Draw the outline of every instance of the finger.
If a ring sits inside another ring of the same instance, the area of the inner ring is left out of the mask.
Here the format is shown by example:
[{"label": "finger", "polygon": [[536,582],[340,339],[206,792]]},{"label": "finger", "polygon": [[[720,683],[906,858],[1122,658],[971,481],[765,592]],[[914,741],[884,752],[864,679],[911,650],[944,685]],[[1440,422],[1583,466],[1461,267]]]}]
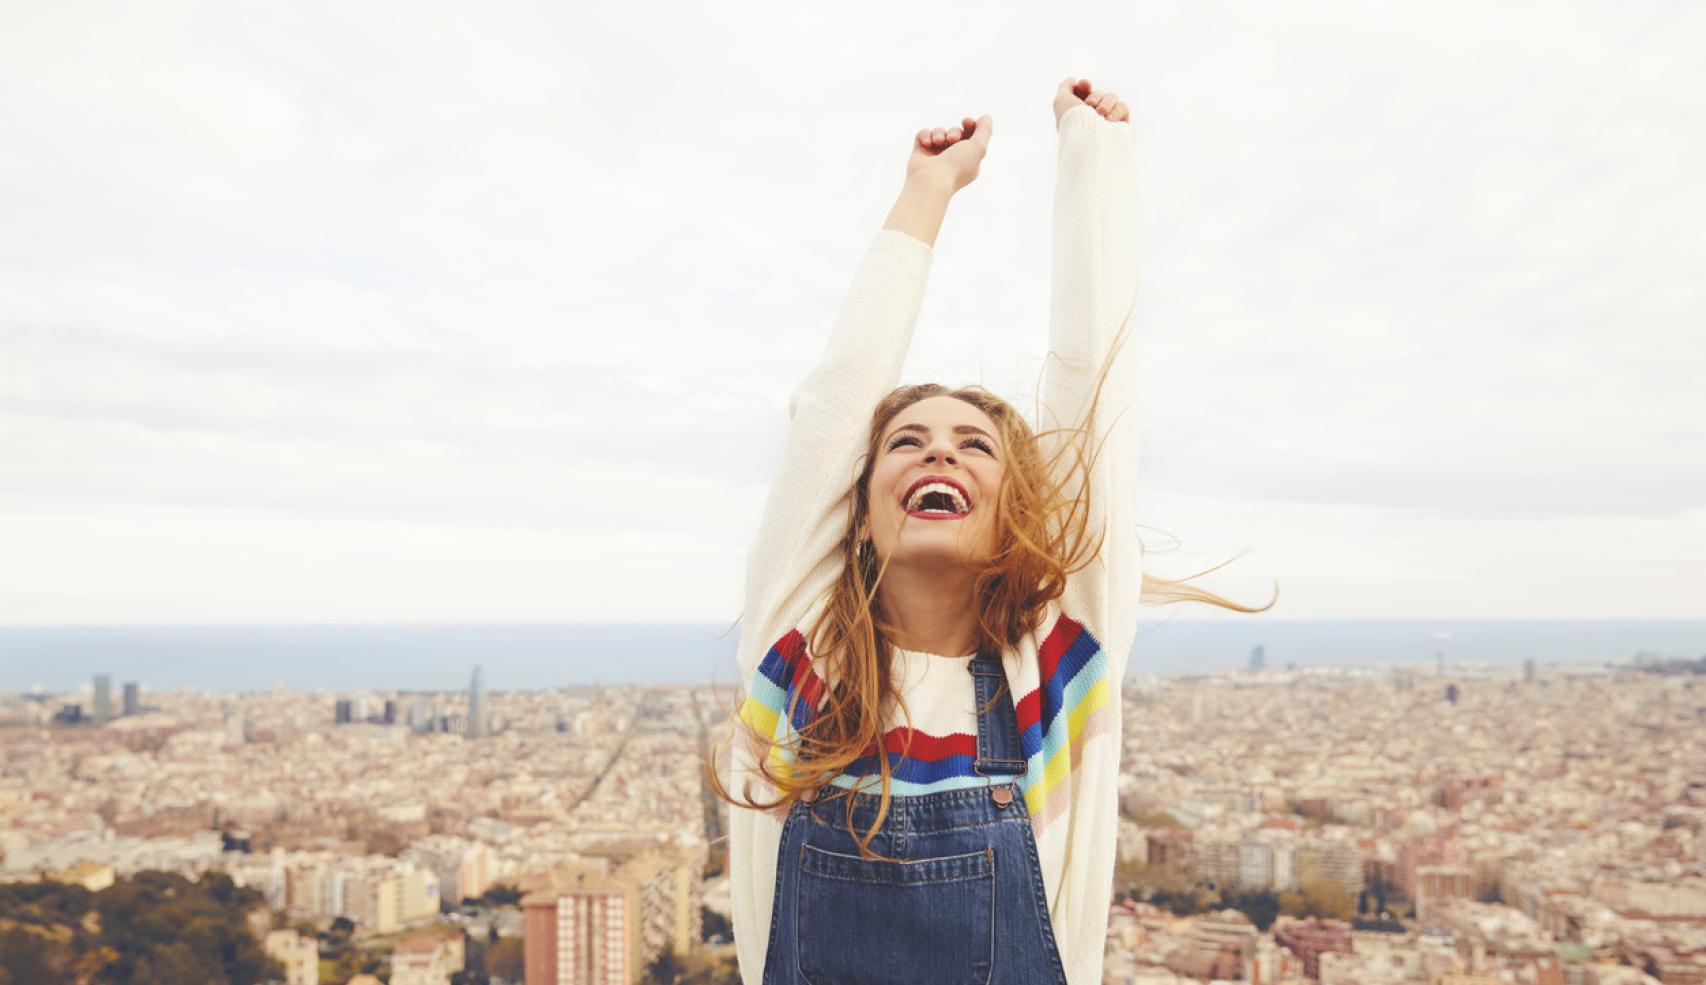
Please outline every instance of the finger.
[{"label": "finger", "polygon": [[920,146],[928,147],[930,133],[928,129],[920,129],[915,136],[916,143]]},{"label": "finger", "polygon": [[978,121],[968,116],[962,119],[962,128],[965,135],[970,136],[975,135],[978,125]]},{"label": "finger", "polygon": [[1073,87],[1072,91],[1074,95],[1081,99],[1083,99],[1091,93],[1092,89],[1090,80],[1086,79],[1080,79]]},{"label": "finger", "polygon": [[1129,120],[1129,108],[1125,102],[1119,100],[1109,118],[1116,121],[1125,121]]},{"label": "finger", "polygon": [[946,132],[942,127],[936,127],[931,132],[931,142],[933,146],[939,147],[945,143],[946,137]]},{"label": "finger", "polygon": [[962,139],[964,135],[961,127],[954,127],[947,130],[947,140],[950,142],[956,142]]},{"label": "finger", "polygon": [[1099,90],[1091,93],[1085,101],[1099,112],[1103,112],[1103,102],[1107,94]]}]

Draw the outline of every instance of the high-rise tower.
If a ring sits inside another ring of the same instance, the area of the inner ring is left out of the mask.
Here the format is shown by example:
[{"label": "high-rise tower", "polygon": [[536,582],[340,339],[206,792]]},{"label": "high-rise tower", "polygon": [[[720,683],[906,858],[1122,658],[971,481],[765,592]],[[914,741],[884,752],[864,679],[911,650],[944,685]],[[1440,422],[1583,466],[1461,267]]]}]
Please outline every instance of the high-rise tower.
[{"label": "high-rise tower", "polygon": [[467,725],[466,733],[468,737],[483,737],[489,735],[489,709],[482,668],[477,665],[474,669],[469,690]]},{"label": "high-rise tower", "polygon": [[93,679],[93,718],[96,723],[104,723],[112,719],[113,715],[112,711],[111,678],[110,674],[96,674]]}]

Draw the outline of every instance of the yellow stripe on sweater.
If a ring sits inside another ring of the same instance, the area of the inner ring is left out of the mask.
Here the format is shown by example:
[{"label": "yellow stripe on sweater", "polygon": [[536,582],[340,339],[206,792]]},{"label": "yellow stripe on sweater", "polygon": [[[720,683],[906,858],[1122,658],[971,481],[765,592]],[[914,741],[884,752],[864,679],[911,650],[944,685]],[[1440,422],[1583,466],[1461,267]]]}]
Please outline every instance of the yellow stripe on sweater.
[{"label": "yellow stripe on sweater", "polygon": [[1068,739],[1056,751],[1054,756],[1044,766],[1041,779],[1026,791],[1026,808],[1034,814],[1040,811],[1050,792],[1071,773],[1073,742],[1083,731],[1085,721],[1091,713],[1107,704],[1110,697],[1106,678],[1095,681],[1067,717]]}]

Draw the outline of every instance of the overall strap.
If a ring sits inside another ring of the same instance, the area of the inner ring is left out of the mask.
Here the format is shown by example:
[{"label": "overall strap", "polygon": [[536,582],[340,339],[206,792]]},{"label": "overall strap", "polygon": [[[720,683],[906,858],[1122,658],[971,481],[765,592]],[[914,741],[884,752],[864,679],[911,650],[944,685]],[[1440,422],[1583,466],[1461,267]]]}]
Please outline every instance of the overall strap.
[{"label": "overall strap", "polygon": [[[990,777],[1023,775],[1027,770],[1019,736],[1017,719],[1010,688],[999,686],[1006,680],[1002,659],[986,652],[979,652],[970,662],[977,705],[977,756],[973,767],[975,772]],[[1000,698],[994,698],[999,689]]]}]

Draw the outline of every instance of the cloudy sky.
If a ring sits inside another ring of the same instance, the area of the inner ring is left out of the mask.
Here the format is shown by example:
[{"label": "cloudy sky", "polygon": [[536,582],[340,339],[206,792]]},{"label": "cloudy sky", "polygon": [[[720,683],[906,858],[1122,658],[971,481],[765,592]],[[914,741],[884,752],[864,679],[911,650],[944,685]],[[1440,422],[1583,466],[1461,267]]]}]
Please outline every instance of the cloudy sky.
[{"label": "cloudy sky", "polygon": [[1701,617],[1706,609],[1706,88],[1706,9],[1694,4],[1217,4],[1192,2],[1116,5],[803,5],[605,4],[13,5],[0,49],[0,623],[735,619],[739,571],[782,440],[788,392],[818,354],[853,270],[892,202],[914,131],[989,112],[995,134],[980,178],[951,205],[905,378],[980,383],[1024,400],[1045,347],[1054,85],[1069,73],[1121,94],[1133,108],[1144,200],[1142,498],[1151,571],[1178,577],[1241,554],[1202,583],[1252,602],[1281,591],[1273,617]]}]

